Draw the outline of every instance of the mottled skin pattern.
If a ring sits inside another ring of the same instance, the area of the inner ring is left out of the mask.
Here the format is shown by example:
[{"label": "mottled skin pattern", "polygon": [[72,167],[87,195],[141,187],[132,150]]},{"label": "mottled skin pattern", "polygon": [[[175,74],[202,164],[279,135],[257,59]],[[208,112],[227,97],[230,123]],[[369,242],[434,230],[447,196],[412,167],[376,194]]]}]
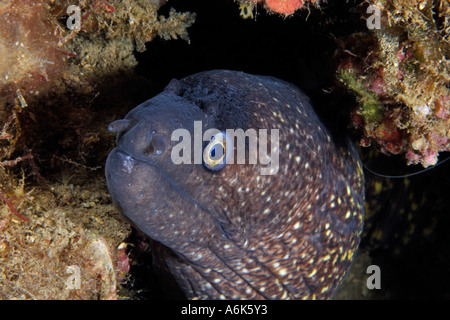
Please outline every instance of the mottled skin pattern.
[{"label": "mottled skin pattern", "polygon": [[[156,258],[168,268],[187,298],[238,299],[322,299],[331,298],[346,274],[358,245],[363,223],[364,181],[357,151],[353,146],[338,148],[329,134],[314,112],[307,97],[293,85],[271,77],[251,75],[235,71],[215,70],[196,74],[180,80],[173,80],[162,93],[133,109],[126,117],[130,121],[111,125],[118,131],[117,146],[109,155],[106,166],[107,183],[112,197],[119,210],[147,235],[157,243]],[[171,142],[171,131],[182,126],[192,132],[194,119],[203,121],[203,129],[252,128],[279,129],[280,167],[275,175],[260,175],[261,164],[228,164],[221,171],[212,172],[200,164],[173,164],[170,157],[171,149],[179,141]],[[152,145],[155,134],[164,137],[168,148],[161,154],[156,154]]]}]

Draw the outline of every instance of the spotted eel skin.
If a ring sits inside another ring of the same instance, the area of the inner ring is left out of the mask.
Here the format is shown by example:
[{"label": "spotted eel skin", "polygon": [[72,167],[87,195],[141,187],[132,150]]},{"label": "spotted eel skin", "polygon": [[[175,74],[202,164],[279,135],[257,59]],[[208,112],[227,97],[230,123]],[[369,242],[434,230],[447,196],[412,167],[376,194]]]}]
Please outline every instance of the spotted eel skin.
[{"label": "spotted eel skin", "polygon": [[[156,243],[155,257],[170,273],[187,298],[228,299],[325,299],[332,298],[349,268],[360,241],[364,215],[364,178],[357,150],[352,144],[337,145],[314,111],[307,97],[296,86],[272,77],[252,75],[237,71],[214,70],[195,74],[179,80],[172,80],[163,92],[135,108],[123,119],[111,123],[109,130],[118,132],[117,147],[111,151],[106,164],[106,179],[111,196],[119,211]],[[173,130],[183,127],[193,133],[194,121],[202,121],[203,129],[279,129],[279,170],[273,175],[261,175],[262,164],[226,164],[220,171],[211,171],[202,164],[174,164],[171,158],[171,149],[180,141],[170,141]]]}]

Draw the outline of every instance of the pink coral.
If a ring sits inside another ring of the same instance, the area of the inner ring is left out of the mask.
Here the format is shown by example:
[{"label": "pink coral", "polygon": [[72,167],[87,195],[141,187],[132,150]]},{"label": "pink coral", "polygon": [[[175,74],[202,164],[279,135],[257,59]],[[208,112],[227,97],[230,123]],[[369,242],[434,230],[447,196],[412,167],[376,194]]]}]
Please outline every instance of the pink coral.
[{"label": "pink coral", "polygon": [[[268,10],[277,13],[282,14],[287,16],[292,14],[298,9],[302,8],[304,5],[305,0],[251,0],[254,2],[264,2]],[[317,2],[317,0],[308,0],[311,2]]]},{"label": "pink coral", "polygon": [[275,12],[288,15],[293,13],[298,9],[303,6],[303,0],[266,0],[266,4],[269,9]]}]

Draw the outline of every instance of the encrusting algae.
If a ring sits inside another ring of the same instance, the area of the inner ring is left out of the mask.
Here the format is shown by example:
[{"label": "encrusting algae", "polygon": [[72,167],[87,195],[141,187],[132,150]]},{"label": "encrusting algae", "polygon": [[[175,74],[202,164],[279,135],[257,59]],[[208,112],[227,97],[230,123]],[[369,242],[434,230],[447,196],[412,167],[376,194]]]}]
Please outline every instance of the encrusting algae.
[{"label": "encrusting algae", "polygon": [[375,145],[384,154],[405,154],[408,164],[421,163],[425,168],[437,163],[439,152],[450,150],[450,90],[448,86],[450,79],[449,61],[450,49],[450,0],[424,1],[380,0],[365,2],[366,6],[371,5],[372,13],[379,12],[379,23],[366,32],[354,34],[341,40],[340,63],[338,70],[338,78],[357,95],[359,106],[353,114],[353,124],[361,133],[361,146]]},{"label": "encrusting algae", "polygon": [[[130,231],[129,226],[121,221],[111,203],[97,158],[106,158],[108,148],[99,141],[114,142],[102,124],[109,110],[98,116],[93,107],[101,111],[103,103],[111,110],[122,107],[116,102],[114,89],[110,92],[103,91],[99,86],[105,79],[114,79],[118,73],[123,81],[137,77],[132,72],[137,63],[132,51],[145,51],[145,43],[157,37],[190,41],[186,30],[195,20],[195,14],[190,12],[179,13],[172,9],[166,16],[160,16],[157,11],[166,1],[124,0],[124,1],[89,0],[77,1],[80,26],[69,28],[67,24],[69,18],[75,18],[75,11],[67,11],[73,0],[8,0],[0,3],[0,299],[114,299],[118,297],[118,284],[124,281],[130,266],[125,250],[127,246],[124,242]],[[80,287],[69,280],[79,277],[82,284]],[[119,81],[106,80],[106,82],[122,85]]]}]

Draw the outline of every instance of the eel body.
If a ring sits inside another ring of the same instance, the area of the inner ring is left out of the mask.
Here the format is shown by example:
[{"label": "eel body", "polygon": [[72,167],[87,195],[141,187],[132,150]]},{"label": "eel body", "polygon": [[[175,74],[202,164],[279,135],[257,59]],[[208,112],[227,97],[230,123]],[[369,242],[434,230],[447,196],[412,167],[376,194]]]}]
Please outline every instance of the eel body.
[{"label": "eel body", "polygon": [[[331,299],[349,268],[360,241],[364,215],[364,178],[357,150],[351,143],[338,146],[315,113],[307,97],[292,84],[267,76],[257,76],[236,71],[214,70],[195,74],[179,80],[172,80],[163,92],[135,108],[123,119],[111,123],[109,129],[117,133],[117,147],[111,151],[106,164],[106,179],[111,196],[119,211],[156,243],[156,260],[165,267],[188,298],[235,299]],[[224,142],[212,148],[211,143],[216,137],[204,140],[198,133],[200,128],[202,133],[212,128],[217,129]],[[202,152],[223,154],[221,165],[210,164],[196,149],[200,146]],[[237,136],[229,140],[228,129],[249,133],[240,151]],[[252,145],[251,131],[257,133],[258,149]],[[181,142],[192,147],[192,152],[180,149]],[[266,129],[266,141],[260,139]],[[180,133],[191,134],[190,140]],[[238,158],[244,149],[244,158]],[[232,153],[235,161],[229,161]]]}]

